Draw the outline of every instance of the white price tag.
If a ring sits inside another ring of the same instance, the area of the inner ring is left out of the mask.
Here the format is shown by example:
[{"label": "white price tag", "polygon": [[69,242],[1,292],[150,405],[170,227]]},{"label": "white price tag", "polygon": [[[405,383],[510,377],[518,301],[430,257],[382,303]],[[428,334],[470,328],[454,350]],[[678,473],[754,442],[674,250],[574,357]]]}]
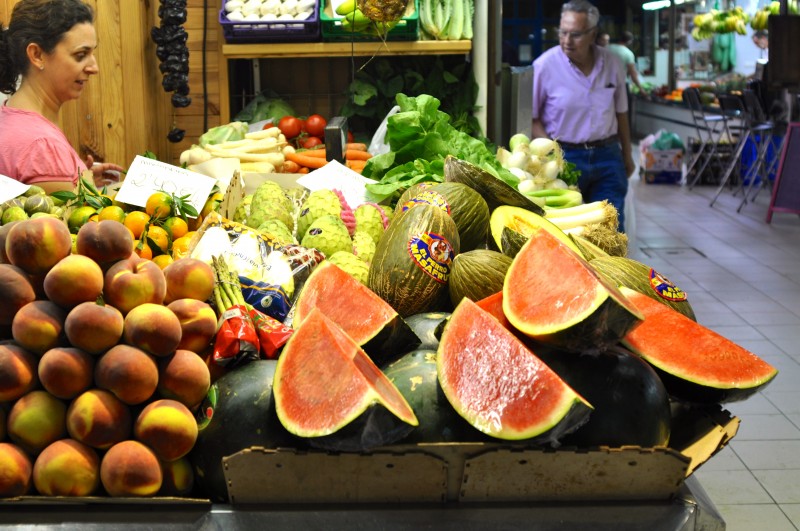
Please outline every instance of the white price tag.
[{"label": "white price tag", "polygon": [[369,193],[365,188],[366,184],[374,183],[378,181],[364,177],[358,173],[351,170],[337,161],[330,161],[324,166],[305,175],[297,180],[298,184],[312,191],[320,189],[333,189],[341,191],[349,206],[353,209],[366,202],[379,202],[380,198]]},{"label": "white price tag", "polygon": [[27,191],[31,186],[1,174],[0,175],[0,203],[17,197]]}]

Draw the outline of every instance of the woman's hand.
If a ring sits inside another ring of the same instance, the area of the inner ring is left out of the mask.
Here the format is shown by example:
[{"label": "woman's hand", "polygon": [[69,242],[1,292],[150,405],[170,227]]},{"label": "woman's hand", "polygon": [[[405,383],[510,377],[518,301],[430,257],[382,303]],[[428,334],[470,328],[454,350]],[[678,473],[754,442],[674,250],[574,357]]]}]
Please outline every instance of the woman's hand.
[{"label": "woman's hand", "polygon": [[87,168],[93,172],[95,185],[99,187],[107,185],[114,182],[118,182],[121,178],[124,168],[118,165],[111,163],[95,163],[92,155],[88,155],[86,161]]}]

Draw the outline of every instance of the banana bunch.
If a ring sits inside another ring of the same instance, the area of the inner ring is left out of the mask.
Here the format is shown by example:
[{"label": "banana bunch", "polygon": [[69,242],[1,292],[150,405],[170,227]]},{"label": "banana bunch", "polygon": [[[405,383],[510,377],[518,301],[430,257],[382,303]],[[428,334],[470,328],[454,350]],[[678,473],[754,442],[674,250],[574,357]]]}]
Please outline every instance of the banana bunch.
[{"label": "banana bunch", "polygon": [[343,30],[348,33],[356,33],[385,38],[389,31],[395,27],[398,21],[381,22],[375,21],[367,17],[356,5],[356,0],[347,0],[336,8],[336,14],[345,17],[341,22]]},{"label": "banana bunch", "polygon": [[735,32],[741,35],[745,35],[747,31],[746,26],[750,19],[749,15],[738,5],[735,8],[723,11],[713,9],[706,13],[698,14],[693,18],[694,26],[691,32],[692,37],[696,40],[700,41],[711,37],[715,34],[723,34]]},{"label": "banana bunch", "polygon": [[[750,23],[753,30],[766,30],[768,27],[768,20],[769,16],[774,14],[776,15],[780,13],[780,2],[776,0],[771,2],[768,6],[764,7],[756,12],[756,14],[752,16]],[[788,5],[789,14],[795,15],[800,14],[800,11],[797,0],[789,0]]]}]

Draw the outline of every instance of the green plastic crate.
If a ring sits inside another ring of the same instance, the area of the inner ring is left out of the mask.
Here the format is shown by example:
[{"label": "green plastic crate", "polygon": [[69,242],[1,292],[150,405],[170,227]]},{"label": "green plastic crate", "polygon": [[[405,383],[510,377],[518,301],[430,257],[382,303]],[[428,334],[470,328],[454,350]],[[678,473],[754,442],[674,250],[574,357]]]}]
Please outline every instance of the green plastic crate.
[{"label": "green plastic crate", "polygon": [[[357,42],[380,41],[378,37],[361,33],[348,32],[341,25],[341,19],[336,17],[331,6],[330,0],[321,0],[320,9],[320,16],[322,40],[329,42]],[[387,35],[386,41],[416,41],[418,37],[419,17],[419,9],[418,0],[413,0],[408,6],[405,15]]]}]

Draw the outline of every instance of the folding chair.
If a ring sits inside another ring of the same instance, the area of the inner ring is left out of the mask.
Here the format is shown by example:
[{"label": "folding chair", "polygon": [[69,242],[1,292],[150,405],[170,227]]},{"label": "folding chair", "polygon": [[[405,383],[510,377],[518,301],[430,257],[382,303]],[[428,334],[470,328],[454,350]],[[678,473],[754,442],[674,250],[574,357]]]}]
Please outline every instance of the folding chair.
[{"label": "folding chair", "polygon": [[688,184],[689,190],[697,183],[716,153],[721,136],[726,132],[727,118],[722,114],[709,114],[704,111],[697,88],[691,87],[683,90],[683,98],[690,110],[697,134],[697,139],[700,144],[696,156],[692,159],[687,168],[687,175],[691,174],[694,167],[700,162],[700,168]]},{"label": "folding chair", "polygon": [[[727,118],[726,125],[726,131],[732,138],[735,137],[736,141],[730,159],[727,164],[720,177],[718,188],[708,206],[713,206],[725,186],[733,174],[734,170],[740,165],[740,158],[748,139],[753,135],[750,126],[750,121],[742,98],[734,95],[726,94],[722,94],[717,97],[722,113]],[[738,125],[731,124],[734,120],[738,122]]]},{"label": "folding chair", "polygon": [[[746,203],[754,201],[763,184],[769,181],[769,172],[777,157],[767,165],[766,158],[770,145],[774,146],[773,141],[775,123],[769,119],[764,111],[758,98],[753,90],[743,90],[743,99],[746,112],[750,119],[750,131],[756,146],[756,158],[742,181],[741,188],[743,195],[742,200],[737,209],[739,213]],[[751,199],[750,195],[755,186],[755,190]],[[754,185],[758,179],[758,185]]]}]

